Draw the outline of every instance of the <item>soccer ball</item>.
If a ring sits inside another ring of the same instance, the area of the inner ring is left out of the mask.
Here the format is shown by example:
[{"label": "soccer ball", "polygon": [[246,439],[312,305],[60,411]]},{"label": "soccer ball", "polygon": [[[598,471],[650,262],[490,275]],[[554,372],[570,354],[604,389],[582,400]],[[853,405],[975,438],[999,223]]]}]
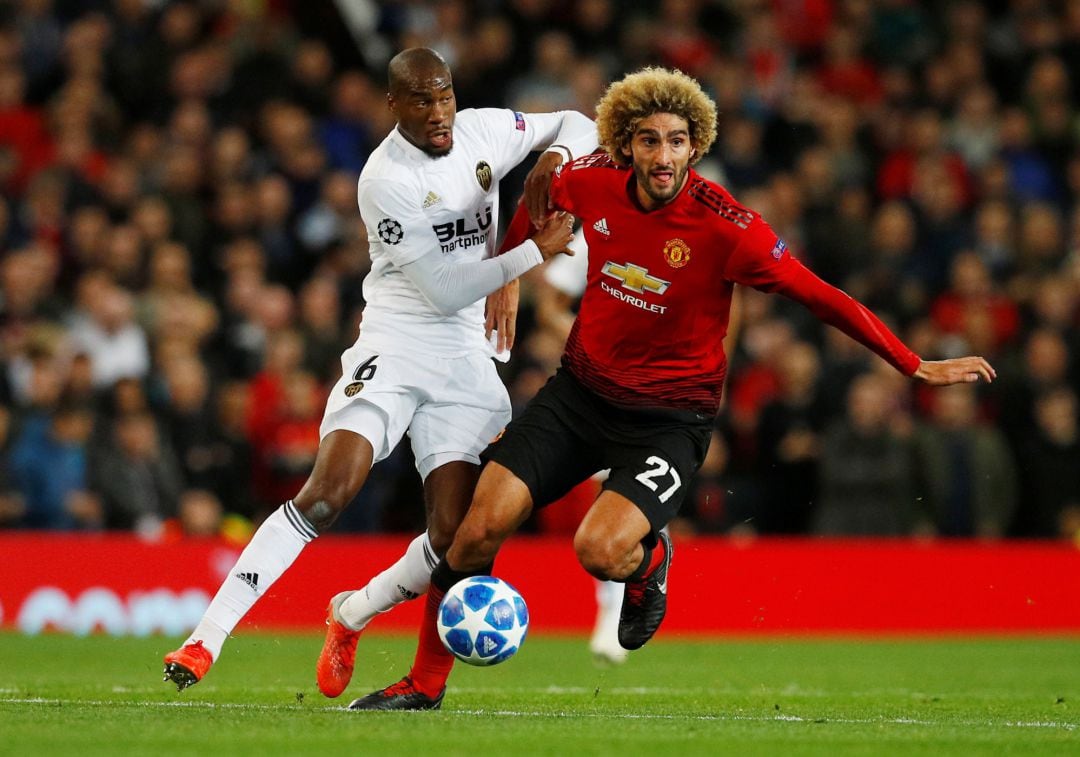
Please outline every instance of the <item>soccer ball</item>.
[{"label": "soccer ball", "polygon": [[485,666],[501,663],[515,654],[526,637],[529,619],[527,607],[522,597],[510,584],[491,576],[474,576],[458,582],[446,593],[439,607],[437,629],[444,646],[457,658],[472,665]]}]

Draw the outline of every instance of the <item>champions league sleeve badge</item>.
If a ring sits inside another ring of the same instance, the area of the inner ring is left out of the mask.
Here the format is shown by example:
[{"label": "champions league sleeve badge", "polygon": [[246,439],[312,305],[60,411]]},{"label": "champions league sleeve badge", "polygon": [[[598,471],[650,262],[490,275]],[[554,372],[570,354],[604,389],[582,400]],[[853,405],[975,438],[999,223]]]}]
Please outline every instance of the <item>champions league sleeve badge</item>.
[{"label": "champions league sleeve badge", "polygon": [[378,223],[377,230],[379,238],[385,243],[391,245],[397,245],[403,239],[404,233],[401,224],[397,221],[391,218],[384,218]]}]

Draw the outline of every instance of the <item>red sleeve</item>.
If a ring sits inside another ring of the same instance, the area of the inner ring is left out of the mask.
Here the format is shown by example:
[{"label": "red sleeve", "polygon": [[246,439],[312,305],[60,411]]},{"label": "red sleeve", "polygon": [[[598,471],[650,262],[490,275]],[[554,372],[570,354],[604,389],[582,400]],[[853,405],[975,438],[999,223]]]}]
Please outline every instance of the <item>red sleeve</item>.
[{"label": "red sleeve", "polygon": [[[521,244],[527,239],[533,236],[538,230],[530,221],[523,202],[519,202],[496,255],[501,254]],[[561,210],[570,210],[571,208],[567,183],[564,179],[563,166],[559,166],[552,176],[549,191],[552,205]]]},{"label": "red sleeve", "polygon": [[531,223],[526,209],[523,202],[519,202],[507,230],[503,240],[496,254],[499,255],[521,244],[536,233],[537,229]]},{"label": "red sleeve", "polygon": [[904,375],[913,375],[922,360],[911,350],[870,310],[841,290],[825,282],[796,260],[789,258],[784,266],[778,269],[782,274],[771,289],[804,305],[820,320],[839,329],[876,353]]},{"label": "red sleeve", "polygon": [[564,164],[557,167],[552,176],[549,191],[551,204],[560,210],[567,211],[574,213],[574,205],[570,189],[571,182],[568,179],[570,171],[567,167],[572,164]]},{"label": "red sleeve", "polygon": [[[921,361],[882,321],[863,305],[839,289],[823,281],[790,255],[786,245],[761,218],[755,218],[734,242],[736,246],[725,266],[724,277],[741,284],[748,285],[763,291],[779,293],[804,305],[820,320],[839,329],[875,352],[903,374],[910,376],[916,371]],[[720,228],[730,229],[732,225],[728,224]]]}]

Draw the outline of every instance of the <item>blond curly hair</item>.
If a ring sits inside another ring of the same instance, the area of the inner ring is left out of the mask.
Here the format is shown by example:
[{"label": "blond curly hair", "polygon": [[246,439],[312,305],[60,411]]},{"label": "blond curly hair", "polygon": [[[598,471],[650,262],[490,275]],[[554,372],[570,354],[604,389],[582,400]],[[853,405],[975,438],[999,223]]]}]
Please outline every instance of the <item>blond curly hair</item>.
[{"label": "blond curly hair", "polygon": [[615,162],[626,166],[630,161],[621,149],[628,146],[640,121],[656,113],[670,113],[685,119],[688,123],[691,143],[695,150],[690,162],[697,163],[711,148],[717,133],[717,109],[715,103],[702,89],[697,81],[680,71],[656,67],[647,67],[611,84],[598,103],[596,110],[596,122],[600,144]]}]

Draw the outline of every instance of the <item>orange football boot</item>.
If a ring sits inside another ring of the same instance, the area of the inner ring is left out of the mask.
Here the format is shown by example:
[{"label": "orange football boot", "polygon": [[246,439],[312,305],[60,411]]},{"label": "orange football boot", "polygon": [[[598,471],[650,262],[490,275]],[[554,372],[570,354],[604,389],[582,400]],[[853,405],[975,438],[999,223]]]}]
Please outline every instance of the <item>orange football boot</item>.
[{"label": "orange football boot", "polygon": [[347,688],[353,674],[357,644],[361,631],[352,630],[338,619],[338,612],[341,605],[353,592],[347,591],[336,595],[331,599],[327,609],[327,635],[316,666],[317,684],[321,693],[330,698],[338,697]]},{"label": "orange football boot", "polygon": [[182,691],[186,688],[199,682],[205,675],[213,663],[213,659],[210,652],[204,647],[202,640],[198,640],[164,656],[164,681],[173,681],[177,686],[177,691]]}]

